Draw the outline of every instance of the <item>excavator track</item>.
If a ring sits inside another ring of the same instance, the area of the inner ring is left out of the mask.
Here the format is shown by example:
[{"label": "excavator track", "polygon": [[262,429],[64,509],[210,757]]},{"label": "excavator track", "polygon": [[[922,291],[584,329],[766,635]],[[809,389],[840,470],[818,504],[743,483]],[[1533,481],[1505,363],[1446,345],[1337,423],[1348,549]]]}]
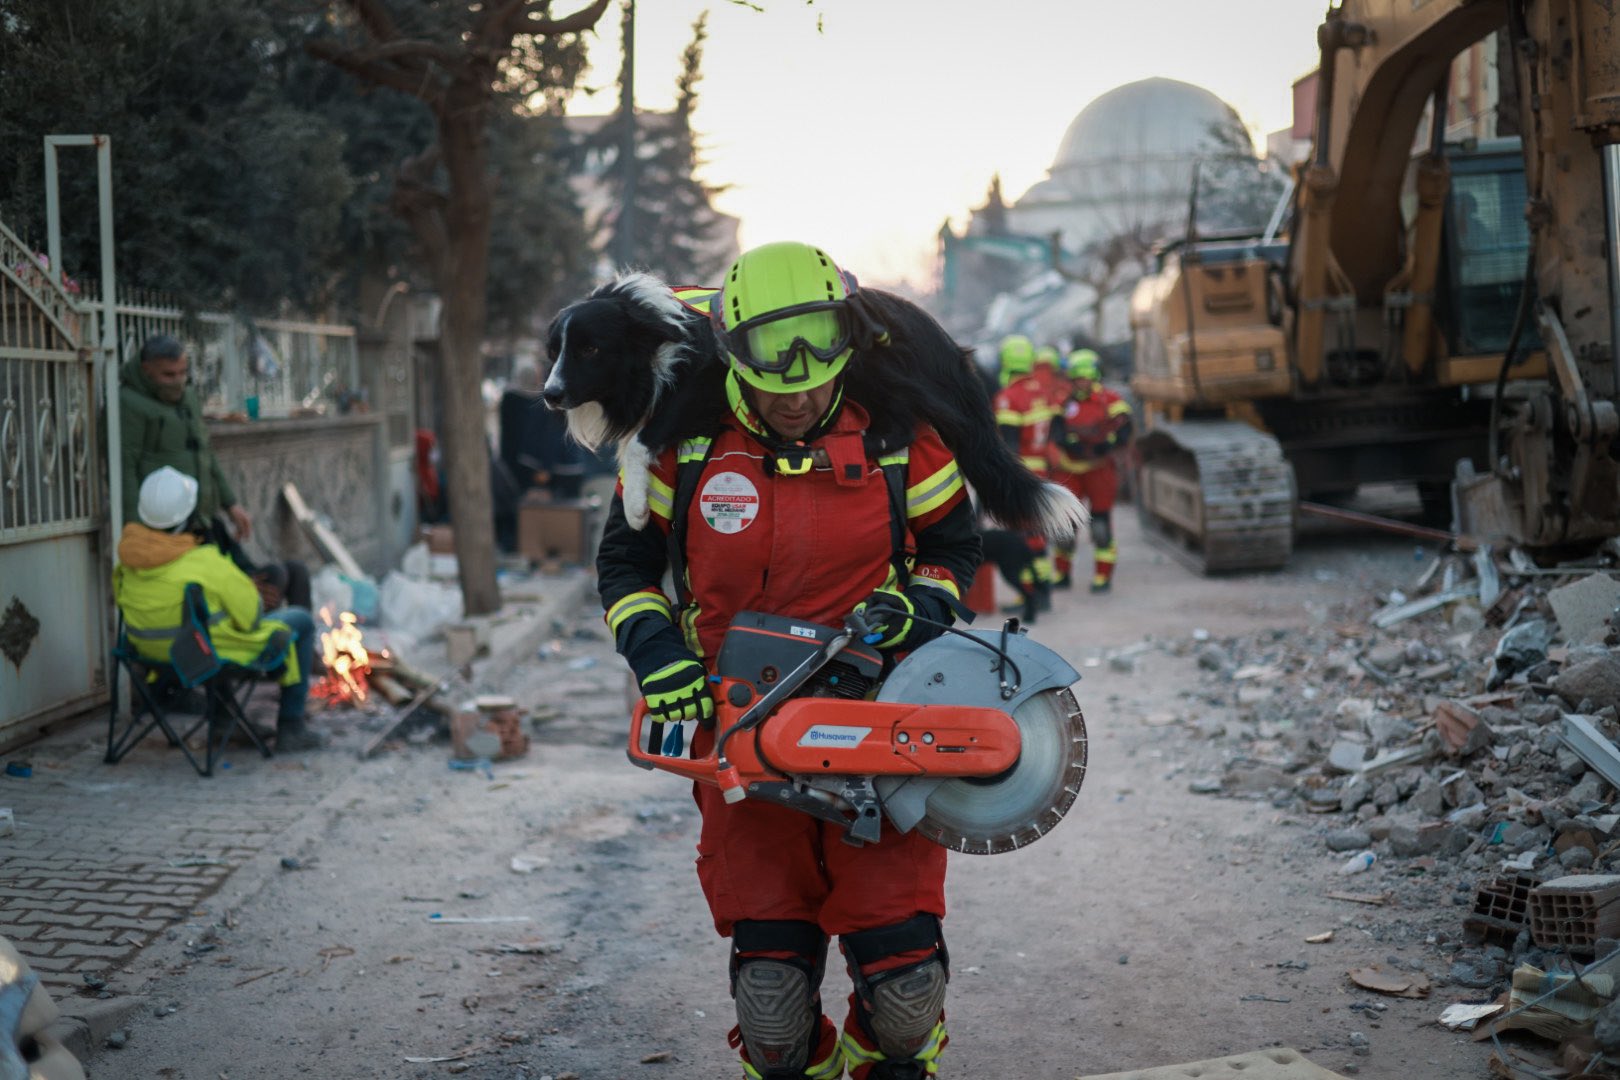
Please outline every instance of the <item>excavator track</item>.
[{"label": "excavator track", "polygon": [[1145,530],[1181,562],[1202,573],[1280,568],[1288,562],[1292,548],[1296,491],[1293,471],[1275,438],[1239,421],[1193,421],[1159,425],[1137,440],[1140,463],[1136,499]]}]

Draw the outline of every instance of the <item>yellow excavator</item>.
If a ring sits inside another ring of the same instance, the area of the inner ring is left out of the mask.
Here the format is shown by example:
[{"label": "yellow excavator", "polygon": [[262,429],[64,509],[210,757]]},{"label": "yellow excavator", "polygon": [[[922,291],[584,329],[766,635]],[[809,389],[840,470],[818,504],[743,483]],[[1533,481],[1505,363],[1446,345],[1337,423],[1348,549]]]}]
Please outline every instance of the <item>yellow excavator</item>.
[{"label": "yellow excavator", "polygon": [[[1536,548],[1564,547],[1620,535],[1620,152],[1620,6],[1612,0],[1343,0],[1329,10],[1318,34],[1321,52],[1312,152],[1297,172],[1288,227],[1274,235],[1189,238],[1162,251],[1159,268],[1132,295],[1135,389],[1148,429],[1138,442],[1137,500],[1146,524],[1173,539],[1206,571],[1277,567],[1289,560],[1300,499],[1331,501],[1368,482],[1414,482],[1429,508],[1453,510],[1462,532]],[[1498,73],[1520,103],[1517,137],[1450,145],[1443,139],[1452,60],[1492,33],[1506,35],[1514,68]],[[1426,117],[1431,136],[1416,148]]]}]

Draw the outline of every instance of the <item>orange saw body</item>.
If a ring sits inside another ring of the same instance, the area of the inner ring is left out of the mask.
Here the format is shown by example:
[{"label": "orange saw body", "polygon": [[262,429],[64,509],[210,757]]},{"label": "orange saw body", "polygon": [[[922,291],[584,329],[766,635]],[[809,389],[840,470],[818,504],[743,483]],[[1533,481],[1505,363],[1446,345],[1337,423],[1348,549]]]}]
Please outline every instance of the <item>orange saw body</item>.
[{"label": "orange saw body", "polygon": [[710,680],[717,713],[712,727],[656,722],[641,701],[632,716],[628,753],[633,763],[718,787],[728,802],[755,799],[786,805],[840,825],[851,843],[876,842],[883,817],[902,832],[914,828],[943,845],[974,854],[1013,850],[1046,833],[1072,804],[1085,770],[1085,725],[1068,687],[1079,676],[1064,660],[1015,629],[954,634],[928,643],[894,666],[859,640],[865,626],[853,615],[842,630],[746,611],[733,620]]}]

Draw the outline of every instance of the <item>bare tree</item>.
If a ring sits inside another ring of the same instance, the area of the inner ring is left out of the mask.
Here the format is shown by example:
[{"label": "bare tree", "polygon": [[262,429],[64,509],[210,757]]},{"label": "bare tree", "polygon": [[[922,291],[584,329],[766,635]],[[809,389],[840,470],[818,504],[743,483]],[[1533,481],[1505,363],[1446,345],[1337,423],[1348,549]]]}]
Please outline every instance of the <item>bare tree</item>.
[{"label": "bare tree", "polygon": [[[515,53],[543,57],[546,42],[593,28],[611,0],[594,0],[573,15],[550,17],[550,0],[488,0],[414,7],[441,20],[436,26],[417,19],[407,33],[385,0],[338,0],[335,6],[343,36],[309,41],[309,52],[371,84],[405,93],[422,101],[435,117],[435,143],[402,164],[396,174],[392,209],[410,225],[444,306],[441,327],[441,390],[445,421],[443,449],[464,608],[469,615],[493,612],[501,606],[495,571],[489,464],[481,386],[491,228],[492,180],[487,132],[492,112],[510,82],[527,91],[537,78],[535,64],[516,74],[508,67]],[[541,65],[533,93],[546,93],[548,71]]]}]

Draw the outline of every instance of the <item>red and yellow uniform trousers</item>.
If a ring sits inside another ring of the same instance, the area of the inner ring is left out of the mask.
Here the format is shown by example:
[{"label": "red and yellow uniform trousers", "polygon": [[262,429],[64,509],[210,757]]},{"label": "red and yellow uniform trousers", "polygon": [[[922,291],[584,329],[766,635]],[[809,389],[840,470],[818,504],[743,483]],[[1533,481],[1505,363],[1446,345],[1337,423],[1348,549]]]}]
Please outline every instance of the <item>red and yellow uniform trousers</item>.
[{"label": "red and yellow uniform trousers", "polygon": [[[945,911],[946,848],[885,823],[878,843],[852,847],[839,828],[802,812],[750,799],[728,805],[714,786],[696,784],[695,795],[702,819],[697,862],[698,877],[718,933],[732,939],[731,980],[739,1021],[730,1038],[749,1078],[805,1077],[879,1080],[902,1066],[904,1075],[934,1076],[947,1038],[944,1025],[945,953],[939,925]],[[628,660],[627,640],[664,619],[680,626],[689,647],[711,669],[726,629],[741,610],[767,611],[832,625],[879,587],[895,587],[893,508],[881,463],[868,457],[861,440],[866,415],[850,401],[827,433],[811,442],[813,467],[785,472],[744,411],[711,440],[695,440],[659,457],[651,466],[650,525],[637,533],[624,524],[621,498],[614,499],[597,566],[608,623]],[[912,558],[906,589],[940,589],[956,600],[978,564],[978,541],[957,463],[932,429],[923,428],[905,451],[905,531]],[[841,1033],[821,1011],[820,987],[830,937],[837,937],[855,988]],[[681,514],[687,602],[678,614],[660,588],[672,518]],[[681,461],[702,463],[689,506],[676,507]],[[698,729],[692,753],[708,753],[714,733]]]},{"label": "red and yellow uniform trousers", "polygon": [[[1130,405],[1113,392],[1097,385],[1085,398],[1072,397],[1065,402],[1054,424],[1053,449],[1054,477],[1088,505],[1091,515],[1091,536],[1094,558],[1093,589],[1105,589],[1111,582],[1117,559],[1117,545],[1111,529],[1111,514],[1120,481],[1114,455],[1127,444],[1131,429]],[[1055,567],[1061,580],[1071,576],[1075,544],[1059,545]]]}]

